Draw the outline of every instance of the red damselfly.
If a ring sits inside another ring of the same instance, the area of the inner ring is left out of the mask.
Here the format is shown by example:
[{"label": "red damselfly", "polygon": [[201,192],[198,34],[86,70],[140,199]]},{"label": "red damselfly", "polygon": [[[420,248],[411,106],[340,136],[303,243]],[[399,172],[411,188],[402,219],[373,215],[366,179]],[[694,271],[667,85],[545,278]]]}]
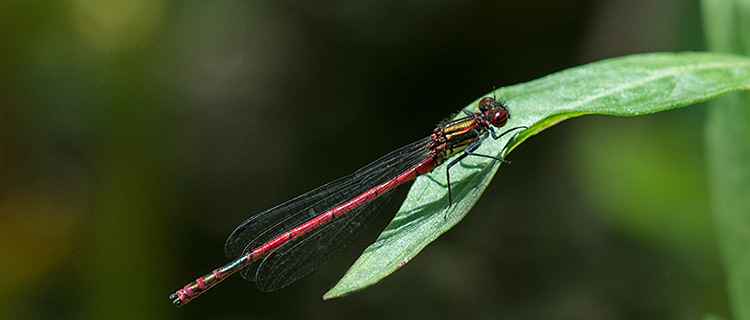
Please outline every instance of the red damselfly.
[{"label": "red damselfly", "polygon": [[515,127],[497,135],[493,128],[502,128],[510,117],[508,109],[494,98],[486,97],[479,101],[479,112],[474,113],[464,109],[466,117],[440,124],[430,136],[400,148],[369,164],[352,174],[331,182],[254,216],[241,223],[228,238],[225,244],[226,256],[235,260],[190,283],[169,296],[175,306],[184,305],[237,271],[247,280],[255,281],[257,287],[264,292],[280,289],[305,276],[327,262],[365,228],[378,207],[388,200],[391,189],[429,172],[449,158],[458,155],[446,165],[449,207],[452,203],[449,171],[451,167],[470,155],[504,161],[503,159],[474,152],[488,136],[497,139],[506,134],[525,127]]}]

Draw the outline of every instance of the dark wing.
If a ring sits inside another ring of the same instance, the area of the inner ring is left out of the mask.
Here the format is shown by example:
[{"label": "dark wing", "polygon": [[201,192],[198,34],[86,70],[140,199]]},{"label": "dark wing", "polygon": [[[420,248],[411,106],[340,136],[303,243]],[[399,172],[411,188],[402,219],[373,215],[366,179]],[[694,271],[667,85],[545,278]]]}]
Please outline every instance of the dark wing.
[{"label": "dark wing", "polygon": [[[430,138],[425,138],[396,150],[367,165],[354,173],[331,182],[254,216],[239,225],[226,241],[225,250],[228,257],[234,258],[263,244],[279,235],[384,182],[429,156],[427,145],[431,142]],[[241,273],[245,279],[256,281],[256,285],[263,291],[273,291],[284,287],[315,270],[329,261],[338,253],[371,222],[377,208],[388,200],[390,193],[388,192],[313,230],[291,240],[243,269]]]}]

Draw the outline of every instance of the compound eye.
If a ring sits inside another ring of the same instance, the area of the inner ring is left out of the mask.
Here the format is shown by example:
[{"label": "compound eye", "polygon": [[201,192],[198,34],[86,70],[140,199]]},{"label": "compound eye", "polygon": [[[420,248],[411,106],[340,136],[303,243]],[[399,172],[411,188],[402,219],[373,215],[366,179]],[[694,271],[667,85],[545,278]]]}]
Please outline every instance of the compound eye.
[{"label": "compound eye", "polygon": [[504,126],[507,122],[509,118],[509,114],[506,108],[501,107],[494,110],[492,110],[489,118],[489,122],[494,126],[499,128],[500,127]]},{"label": "compound eye", "polygon": [[481,99],[478,104],[479,109],[482,113],[486,112],[492,108],[496,102],[495,98],[490,97],[486,97],[482,99]]}]

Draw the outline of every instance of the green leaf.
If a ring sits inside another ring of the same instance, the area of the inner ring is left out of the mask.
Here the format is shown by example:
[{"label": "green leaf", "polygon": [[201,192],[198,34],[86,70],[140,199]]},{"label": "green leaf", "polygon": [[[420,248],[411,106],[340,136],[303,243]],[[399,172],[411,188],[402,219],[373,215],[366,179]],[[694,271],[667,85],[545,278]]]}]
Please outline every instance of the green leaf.
[{"label": "green leaf", "polygon": [[[488,139],[478,148],[477,153],[504,157],[513,148],[531,136],[566,119],[588,114],[602,114],[624,116],[642,115],[684,106],[707,100],[727,92],[750,89],[750,59],[739,56],[688,52],[684,53],[659,53],[635,55],[601,61],[562,71],[527,83],[501,88],[488,95],[505,102],[512,116],[506,127],[529,126],[511,141],[512,134],[498,140]],[[500,166],[500,162],[481,157],[468,157],[451,169],[451,187],[453,194],[453,205],[448,207],[447,184],[444,165],[437,168],[431,173],[416,180],[399,211],[377,240],[367,248],[336,286],[324,294],[324,299],[336,298],[376,283],[408,262],[426,246],[461,220],[478,200]],[[475,111],[477,100],[466,107]],[[508,145],[505,154],[500,153]]]},{"label": "green leaf", "polygon": [[727,284],[733,316],[737,319],[750,319],[750,258],[750,95],[745,93],[725,96],[711,103],[707,116],[706,135],[706,151],[712,211],[716,234],[727,280]]},{"label": "green leaf", "polygon": [[[742,93],[725,96],[711,102],[707,115],[705,138],[710,195],[713,219],[725,274],[732,319],[743,320],[750,320],[750,249],[750,190],[750,94]],[[710,50],[750,54],[750,49],[747,45],[750,33],[747,22],[750,18],[750,8],[745,1],[703,0],[701,4],[706,40]]]}]

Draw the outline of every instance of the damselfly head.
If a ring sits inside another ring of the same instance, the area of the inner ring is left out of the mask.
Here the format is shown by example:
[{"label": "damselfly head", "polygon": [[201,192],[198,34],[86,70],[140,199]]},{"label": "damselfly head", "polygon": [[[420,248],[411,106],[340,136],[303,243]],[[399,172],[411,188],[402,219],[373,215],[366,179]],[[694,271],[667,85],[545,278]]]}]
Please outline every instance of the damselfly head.
[{"label": "damselfly head", "polygon": [[488,121],[494,126],[498,128],[504,126],[507,122],[509,118],[509,113],[506,107],[495,99],[491,97],[486,97],[481,99],[479,103],[479,109],[485,116]]},{"label": "damselfly head", "polygon": [[495,98],[490,97],[486,97],[482,99],[481,99],[478,104],[479,109],[482,113],[486,113],[489,109],[491,109],[496,102],[497,102]]}]

